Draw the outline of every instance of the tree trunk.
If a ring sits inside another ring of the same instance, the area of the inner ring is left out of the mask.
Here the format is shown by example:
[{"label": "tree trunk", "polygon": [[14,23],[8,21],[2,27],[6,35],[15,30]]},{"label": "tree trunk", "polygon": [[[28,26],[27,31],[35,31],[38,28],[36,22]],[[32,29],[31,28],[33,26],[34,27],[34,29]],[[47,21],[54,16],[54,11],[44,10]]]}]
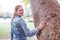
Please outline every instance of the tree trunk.
[{"label": "tree trunk", "polygon": [[44,28],[41,32],[40,31],[37,35],[38,40],[60,40],[60,7],[58,2],[56,1],[58,0],[30,0],[31,7],[33,15],[34,23],[35,26],[38,27],[41,21],[46,20],[47,25],[46,28]]}]

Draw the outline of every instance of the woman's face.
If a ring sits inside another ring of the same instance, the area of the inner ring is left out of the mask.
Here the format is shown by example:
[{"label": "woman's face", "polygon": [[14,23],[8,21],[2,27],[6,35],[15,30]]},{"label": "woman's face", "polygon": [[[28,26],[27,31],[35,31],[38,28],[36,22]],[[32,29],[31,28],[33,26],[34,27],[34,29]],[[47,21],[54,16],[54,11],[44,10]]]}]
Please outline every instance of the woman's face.
[{"label": "woman's face", "polygon": [[20,6],[17,10],[17,14],[20,16],[23,16],[23,8],[21,7]]}]

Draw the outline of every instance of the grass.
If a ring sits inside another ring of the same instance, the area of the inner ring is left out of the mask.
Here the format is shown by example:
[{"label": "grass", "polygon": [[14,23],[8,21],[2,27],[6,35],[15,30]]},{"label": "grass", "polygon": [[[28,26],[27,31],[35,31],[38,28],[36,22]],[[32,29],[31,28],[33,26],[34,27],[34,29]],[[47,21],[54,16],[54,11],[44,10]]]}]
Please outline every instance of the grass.
[{"label": "grass", "polygon": [[0,38],[8,38],[10,35],[10,24],[8,23],[0,23]]},{"label": "grass", "polygon": [[[10,36],[10,27],[11,29],[10,23],[6,22],[2,23],[1,21],[0,23],[0,38],[9,38]],[[32,26],[34,26],[32,22],[27,22],[27,25],[31,31],[34,27]]]}]

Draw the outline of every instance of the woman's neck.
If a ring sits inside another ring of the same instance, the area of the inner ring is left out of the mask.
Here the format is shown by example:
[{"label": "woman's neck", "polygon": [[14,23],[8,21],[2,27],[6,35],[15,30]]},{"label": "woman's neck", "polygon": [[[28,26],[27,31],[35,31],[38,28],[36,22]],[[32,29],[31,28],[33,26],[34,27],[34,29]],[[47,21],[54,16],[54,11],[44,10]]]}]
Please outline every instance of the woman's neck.
[{"label": "woman's neck", "polygon": [[17,16],[22,17],[20,15],[16,14]]}]

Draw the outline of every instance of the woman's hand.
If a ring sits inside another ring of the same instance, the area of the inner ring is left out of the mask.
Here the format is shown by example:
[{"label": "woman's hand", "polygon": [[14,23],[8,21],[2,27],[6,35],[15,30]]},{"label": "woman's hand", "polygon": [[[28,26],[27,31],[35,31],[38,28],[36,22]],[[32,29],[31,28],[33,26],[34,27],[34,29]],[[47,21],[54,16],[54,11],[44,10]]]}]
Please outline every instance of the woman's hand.
[{"label": "woman's hand", "polygon": [[42,21],[39,25],[38,29],[40,30],[41,29],[45,28],[47,25],[46,21]]}]

